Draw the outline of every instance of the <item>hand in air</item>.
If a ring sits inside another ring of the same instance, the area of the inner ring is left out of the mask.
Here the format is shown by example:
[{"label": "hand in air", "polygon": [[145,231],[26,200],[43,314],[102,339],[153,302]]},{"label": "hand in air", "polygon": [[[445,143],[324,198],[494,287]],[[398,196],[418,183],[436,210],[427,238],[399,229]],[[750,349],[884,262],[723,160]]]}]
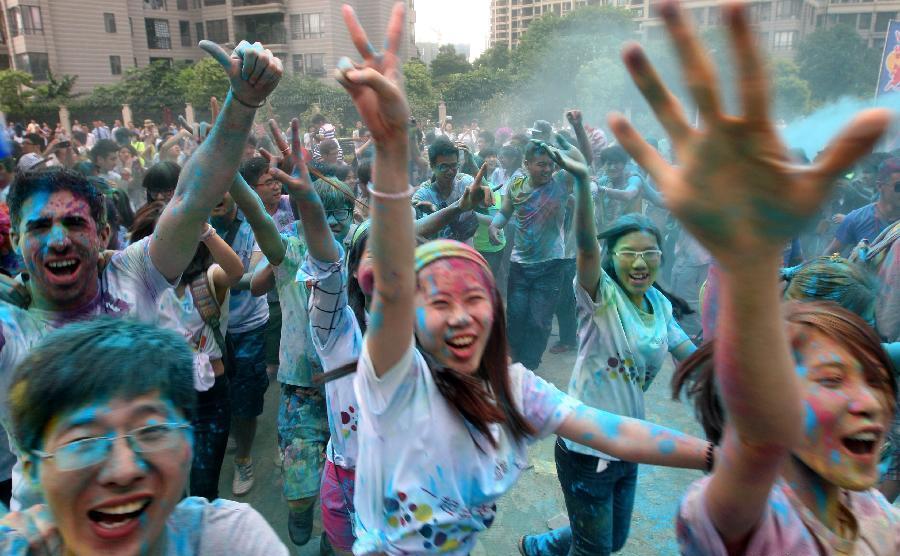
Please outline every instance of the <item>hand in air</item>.
[{"label": "hand in air", "polygon": [[294,117],[291,121],[291,142],[290,146],[284,141],[282,133],[274,119],[269,120],[269,127],[278,147],[284,155],[283,159],[266,152],[264,154],[270,163],[269,173],[286,186],[291,194],[304,194],[314,191],[306,164],[302,155],[301,136],[298,119]]},{"label": "hand in air", "polygon": [[568,110],[565,114],[567,120],[573,127],[577,126],[581,126],[583,122],[582,113],[580,110]]},{"label": "hand in air", "polygon": [[744,113],[738,116],[725,114],[712,62],[675,1],[665,0],[659,8],[683,68],[686,85],[698,107],[703,123],[702,129],[692,128],[677,98],[666,88],[638,44],[626,46],[623,55],[628,71],[671,139],[678,166],[671,165],[620,115],[610,115],[609,124],[621,144],[656,181],[671,211],[727,269],[760,261],[775,262],[786,242],[798,234],[828,196],[837,173],[868,153],[889,124],[891,114],[884,109],[862,111],[834,140],[813,167],[794,165],[769,115],[769,82],[743,7],[732,2],[722,8],[735,51],[739,93]]},{"label": "hand in air", "polygon": [[557,142],[559,146],[551,146],[544,142],[533,139],[531,141],[543,148],[548,152],[551,159],[564,170],[572,174],[581,179],[587,180],[589,176],[589,171],[583,157],[580,152],[563,138],[557,134]]},{"label": "hand in air", "polygon": [[251,44],[246,41],[241,41],[230,55],[219,45],[211,41],[202,40],[199,47],[213,57],[225,70],[231,85],[232,93],[241,101],[249,105],[261,105],[275,88],[283,75],[283,68],[281,60],[274,56],[270,50],[264,49],[259,42]]},{"label": "hand in air", "polygon": [[346,58],[339,60],[335,77],[348,92],[377,145],[381,145],[402,140],[406,145],[409,110],[402,87],[402,75],[397,54],[405,21],[405,5],[398,2],[394,7],[387,30],[387,47],[384,52],[378,53],[369,41],[352,8],[344,4],[343,15],[352,41],[363,59],[363,63],[356,63]]}]

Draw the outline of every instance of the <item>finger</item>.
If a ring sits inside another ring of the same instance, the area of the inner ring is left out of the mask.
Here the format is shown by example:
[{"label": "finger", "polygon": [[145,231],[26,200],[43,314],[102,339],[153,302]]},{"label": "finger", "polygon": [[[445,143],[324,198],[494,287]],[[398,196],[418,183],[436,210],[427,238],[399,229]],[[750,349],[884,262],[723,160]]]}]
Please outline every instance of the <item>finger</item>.
[{"label": "finger", "polygon": [[626,46],[623,52],[623,59],[632,79],[653,111],[660,123],[676,144],[689,136],[692,130],[680,103],[667,87],[662,82],[654,68],[639,45],[635,43]]},{"label": "finger", "polygon": [[220,110],[218,100],[216,97],[211,97],[210,100],[211,119],[214,124],[218,116]]},{"label": "finger", "polygon": [[480,186],[487,168],[487,164],[485,162],[480,168],[477,173],[473,182],[472,187],[476,187]]},{"label": "finger", "polygon": [[269,168],[275,167],[277,163],[277,157],[265,149],[260,147],[258,150],[259,155],[266,159],[269,164]]},{"label": "finger", "polygon": [[663,177],[672,169],[658,151],[648,144],[625,118],[620,114],[613,113],[608,118],[608,124],[621,145],[634,159],[641,167],[647,170],[656,182],[662,186],[664,182]]},{"label": "finger", "polygon": [[241,50],[242,57],[241,76],[244,81],[250,82],[250,77],[255,69],[258,60],[261,53],[253,47],[247,47]]},{"label": "finger", "polygon": [[296,118],[291,119],[291,152],[294,157],[302,163],[302,158],[301,154],[302,150],[301,145],[301,136],[299,120]]},{"label": "finger", "polygon": [[366,86],[374,90],[377,95],[384,101],[394,101],[401,99],[405,102],[405,98],[401,89],[382,74],[373,68],[368,67],[360,70],[355,70],[347,72],[343,75],[353,84],[360,86]]},{"label": "finger", "polygon": [[375,54],[375,50],[368,38],[366,33],[359,21],[353,8],[345,4],[342,8],[342,12],[344,20],[350,34],[351,40],[359,53],[367,62],[372,60]]},{"label": "finger", "polygon": [[220,46],[218,44],[208,40],[201,40],[198,46],[219,63],[226,71],[230,76],[232,67],[232,57]]},{"label": "finger", "polygon": [[891,124],[892,112],[886,109],[870,109],[860,113],[830,142],[815,164],[807,171],[818,178],[823,185],[830,186],[833,182],[833,177],[853,165],[853,163],[870,152],[879,139]]},{"label": "finger", "polygon": [[393,8],[386,33],[386,46],[385,53],[393,56],[397,56],[405,24],[405,4],[400,2],[396,2]]},{"label": "finger", "polygon": [[269,169],[269,173],[277,180],[285,185],[290,184],[294,181],[290,175],[281,170],[277,168]]},{"label": "finger", "polygon": [[733,43],[740,77],[738,86],[746,118],[754,122],[761,122],[767,120],[769,104],[769,88],[765,69],[757,48],[755,36],[751,29],[746,17],[746,13],[741,4],[731,4],[726,7],[726,15],[731,31],[730,36]]},{"label": "finger", "polygon": [[272,53],[268,49],[258,53],[257,60],[253,71],[250,76],[250,83],[254,85],[258,84],[265,73],[271,80],[272,73],[266,71],[270,66],[272,59]]},{"label": "finger", "polygon": [[685,81],[696,103],[701,114],[707,122],[719,117],[721,113],[716,74],[712,63],[680,8],[675,0],[665,0],[661,3],[660,10],[682,65]]},{"label": "finger", "polygon": [[288,154],[289,145],[285,139],[275,119],[269,119],[268,124],[270,133],[279,151],[284,155]]}]

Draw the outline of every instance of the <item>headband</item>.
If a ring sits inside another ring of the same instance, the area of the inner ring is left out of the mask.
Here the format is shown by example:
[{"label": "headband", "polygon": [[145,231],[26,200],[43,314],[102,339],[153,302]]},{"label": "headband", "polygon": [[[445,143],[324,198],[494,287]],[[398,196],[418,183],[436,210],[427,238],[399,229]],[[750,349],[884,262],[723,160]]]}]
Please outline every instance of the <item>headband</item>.
[{"label": "headband", "polygon": [[426,266],[440,259],[449,258],[461,258],[469,260],[479,265],[493,280],[493,276],[487,262],[482,255],[473,248],[465,244],[458,241],[446,239],[440,239],[428,242],[416,248],[415,253],[415,269],[417,273]]}]

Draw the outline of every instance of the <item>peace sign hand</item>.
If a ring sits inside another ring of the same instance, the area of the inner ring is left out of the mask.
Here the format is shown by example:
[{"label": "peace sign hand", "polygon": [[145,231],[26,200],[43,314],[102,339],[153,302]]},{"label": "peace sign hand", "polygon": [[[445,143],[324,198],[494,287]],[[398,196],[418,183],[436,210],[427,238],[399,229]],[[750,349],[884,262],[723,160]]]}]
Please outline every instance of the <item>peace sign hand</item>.
[{"label": "peace sign hand", "polygon": [[275,89],[283,74],[283,68],[281,60],[274,56],[270,50],[264,49],[259,42],[251,44],[246,41],[241,41],[230,55],[219,45],[211,41],[203,40],[198,46],[214,58],[225,70],[230,82],[233,95],[243,103],[255,106],[263,104],[270,93]]},{"label": "peace sign hand", "polygon": [[398,2],[394,7],[387,31],[387,49],[381,53],[376,52],[351,7],[343,5],[343,16],[353,42],[363,59],[363,63],[355,63],[347,58],[343,58],[337,63],[336,78],[350,95],[357,109],[376,142],[376,146],[399,141],[406,143],[409,109],[402,86],[402,80],[397,53],[405,21],[405,8],[403,3]]},{"label": "peace sign hand", "polygon": [[769,115],[769,83],[742,5],[731,3],[723,7],[736,55],[743,116],[724,115],[713,64],[675,1],[667,0],[661,4],[661,13],[683,67],[688,88],[697,104],[705,128],[692,129],[678,100],[664,85],[638,45],[627,46],[622,55],[630,75],[670,136],[679,166],[671,165],[649,145],[621,115],[610,115],[609,124],[621,144],[658,183],[669,208],[725,268],[735,269],[761,261],[767,264],[776,260],[786,241],[794,237],[817,212],[832,188],[834,175],[868,153],[889,124],[891,113],[885,110],[868,110],[861,113],[836,137],[814,166],[802,167],[792,163]]},{"label": "peace sign hand", "polygon": [[313,185],[305,162],[302,155],[301,136],[298,119],[294,117],[291,121],[291,143],[289,147],[283,139],[281,131],[274,119],[269,120],[270,130],[283,154],[286,155],[283,159],[273,158],[269,160],[273,165],[268,172],[285,185],[291,195],[305,194],[313,191]]}]

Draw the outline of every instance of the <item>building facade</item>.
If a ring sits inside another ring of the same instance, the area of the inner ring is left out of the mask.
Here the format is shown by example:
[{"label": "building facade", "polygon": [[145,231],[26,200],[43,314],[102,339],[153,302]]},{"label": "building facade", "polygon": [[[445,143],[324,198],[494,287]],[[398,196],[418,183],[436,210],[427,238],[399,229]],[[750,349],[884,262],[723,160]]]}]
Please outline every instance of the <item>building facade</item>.
[{"label": "building facade", "polygon": [[[847,24],[856,29],[871,48],[882,49],[889,20],[898,18],[900,11],[900,0],[748,0],[748,9],[760,43],[773,53],[790,56],[800,38],[819,28],[837,24]],[[658,12],[659,0],[491,0],[491,45],[504,44],[514,48],[532,20],[548,13],[563,15],[576,8],[591,5],[614,5],[630,10],[641,30],[637,38],[652,40],[664,37],[665,33]],[[682,4],[699,27],[718,26],[721,22],[721,0],[683,0]]]},{"label": "building facade", "polygon": [[[326,78],[342,56],[358,56],[341,17],[341,4],[353,4],[374,45],[384,44],[384,34],[394,0],[0,0],[3,24],[0,28],[0,69],[10,67],[31,73],[37,82],[45,80],[49,71],[56,75],[78,75],[75,92],[88,92],[97,86],[113,83],[129,68],[146,66],[154,61],[197,61],[205,55],[196,45],[204,38],[230,47],[242,40],[260,42],[284,61],[286,72]],[[406,0],[408,5],[407,29],[399,53],[403,61],[416,54],[414,29],[415,23],[414,0]]]},{"label": "building facade", "polygon": [[[433,42],[420,42],[416,44],[418,52],[418,58],[428,66],[431,62],[438,54],[441,44]],[[455,52],[469,60],[471,52],[471,46],[468,44],[451,44]]]}]

